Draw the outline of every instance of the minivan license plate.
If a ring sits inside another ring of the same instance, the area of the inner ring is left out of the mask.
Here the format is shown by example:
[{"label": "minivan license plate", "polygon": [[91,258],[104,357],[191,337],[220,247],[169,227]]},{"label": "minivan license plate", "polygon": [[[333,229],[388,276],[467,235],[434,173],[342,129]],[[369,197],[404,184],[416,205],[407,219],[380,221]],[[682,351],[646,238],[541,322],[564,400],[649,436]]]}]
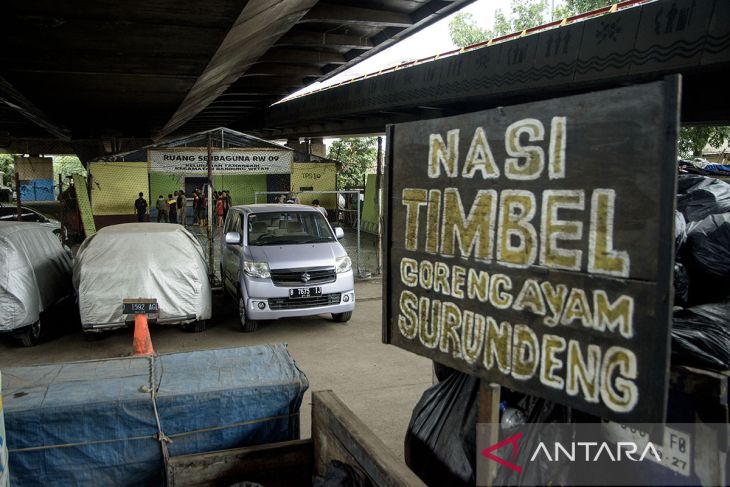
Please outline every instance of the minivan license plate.
[{"label": "minivan license plate", "polygon": [[304,298],[317,296],[321,296],[322,292],[321,287],[313,287],[309,288],[298,288],[290,289],[289,292],[290,298]]}]

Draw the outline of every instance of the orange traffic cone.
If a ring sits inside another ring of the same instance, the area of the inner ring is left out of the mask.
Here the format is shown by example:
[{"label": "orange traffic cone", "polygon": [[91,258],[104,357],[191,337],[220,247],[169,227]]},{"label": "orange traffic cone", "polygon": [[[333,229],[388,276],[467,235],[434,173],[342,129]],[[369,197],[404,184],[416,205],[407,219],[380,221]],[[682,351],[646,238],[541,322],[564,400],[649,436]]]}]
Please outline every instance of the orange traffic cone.
[{"label": "orange traffic cone", "polygon": [[154,355],[154,350],[152,344],[148,326],[147,317],[145,314],[135,314],[135,324],[133,342],[133,355],[138,356],[143,356]]}]

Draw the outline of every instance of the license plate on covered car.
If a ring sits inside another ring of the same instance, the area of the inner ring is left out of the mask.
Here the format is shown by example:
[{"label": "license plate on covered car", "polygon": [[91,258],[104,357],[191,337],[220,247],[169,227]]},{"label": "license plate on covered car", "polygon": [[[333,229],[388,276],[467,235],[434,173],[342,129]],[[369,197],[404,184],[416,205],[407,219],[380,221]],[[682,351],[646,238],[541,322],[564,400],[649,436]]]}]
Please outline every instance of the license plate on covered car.
[{"label": "license plate on covered car", "polygon": [[295,288],[289,290],[289,294],[290,298],[305,298],[310,297],[321,296],[322,292],[321,287],[313,287],[309,288]]}]

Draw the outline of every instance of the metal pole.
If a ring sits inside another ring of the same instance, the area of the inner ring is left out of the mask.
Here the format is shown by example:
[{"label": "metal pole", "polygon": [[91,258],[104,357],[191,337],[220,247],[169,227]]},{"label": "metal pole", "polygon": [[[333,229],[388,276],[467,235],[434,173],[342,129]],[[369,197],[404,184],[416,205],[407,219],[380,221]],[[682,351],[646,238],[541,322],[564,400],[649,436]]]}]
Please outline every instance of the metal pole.
[{"label": "metal pole", "polygon": [[381,244],[382,246],[381,203],[380,193],[381,195],[382,161],[383,154],[382,151],[382,137],[377,137],[377,150],[376,173],[374,204],[376,209],[377,234],[376,253],[376,259],[377,265],[375,274],[378,275],[381,273],[382,265]]},{"label": "metal pole", "polygon": [[18,222],[22,221],[21,197],[19,173],[16,170],[15,175],[15,187],[16,195],[17,217]]},{"label": "metal pole", "polygon": [[59,212],[61,227],[61,237],[62,243],[66,244],[67,227],[65,221],[64,201],[63,194],[63,175],[59,173],[59,194],[58,199],[60,207]]},{"label": "metal pole", "polygon": [[361,227],[360,208],[360,192],[358,192],[356,196],[357,204],[357,211],[356,215],[357,219],[357,264],[358,276],[362,277],[361,266],[360,268],[361,254],[360,227]]},{"label": "metal pole", "polygon": [[207,199],[208,203],[206,208],[208,221],[207,227],[208,249],[209,275],[212,282],[215,276],[214,265],[214,256],[213,233],[212,222],[214,201],[212,201],[213,191],[212,187],[213,183],[212,168],[212,134],[208,133],[207,170],[208,185],[207,190]]}]

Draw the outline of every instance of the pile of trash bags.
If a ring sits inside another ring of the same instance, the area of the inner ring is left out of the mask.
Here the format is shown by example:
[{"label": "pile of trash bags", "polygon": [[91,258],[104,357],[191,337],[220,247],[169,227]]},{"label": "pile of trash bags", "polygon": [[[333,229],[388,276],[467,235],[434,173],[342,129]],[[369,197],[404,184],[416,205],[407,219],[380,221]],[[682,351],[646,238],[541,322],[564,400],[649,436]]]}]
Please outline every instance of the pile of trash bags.
[{"label": "pile of trash bags", "polygon": [[[672,323],[672,363],[718,370],[730,370],[730,185],[720,180],[695,174],[679,175],[675,219],[674,309]],[[438,383],[427,390],[414,408],[405,440],[405,459],[410,468],[429,485],[467,486],[476,484],[476,427],[478,412],[480,379],[434,363]],[[596,421],[583,414],[543,399],[514,392],[501,387],[501,434],[516,424],[554,423]],[[499,469],[495,485],[565,485],[569,484],[570,466],[555,462],[537,464],[519,475],[508,469]],[[531,441],[539,441],[539,435],[524,435]]]},{"label": "pile of trash bags", "polygon": [[[476,427],[478,416],[480,379],[434,363],[438,383],[427,389],[414,408],[406,435],[404,455],[406,463],[427,485],[474,486],[476,479]],[[500,393],[500,435],[509,434],[510,429],[527,424],[563,423],[572,422],[571,409],[544,399],[512,391],[502,386]],[[565,462],[557,462],[529,464],[520,475],[508,469],[500,469],[494,485],[567,485],[569,469]],[[541,439],[540,435],[526,433],[522,448],[533,449]]]},{"label": "pile of trash bags", "polygon": [[674,309],[672,328],[672,361],[676,364],[690,365],[718,370],[730,370],[730,185],[720,180],[699,175],[687,174],[678,177],[675,223]]}]

